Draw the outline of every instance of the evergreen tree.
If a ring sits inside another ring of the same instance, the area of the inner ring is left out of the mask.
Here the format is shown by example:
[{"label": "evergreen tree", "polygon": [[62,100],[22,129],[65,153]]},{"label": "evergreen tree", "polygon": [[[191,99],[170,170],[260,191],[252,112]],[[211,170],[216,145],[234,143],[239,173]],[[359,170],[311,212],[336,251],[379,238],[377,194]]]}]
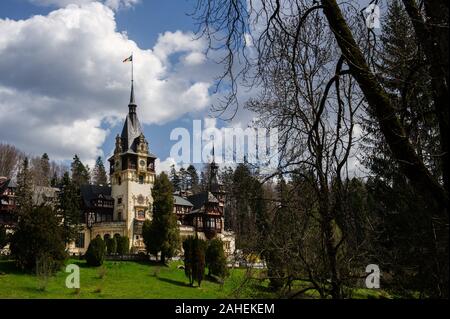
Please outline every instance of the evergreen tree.
[{"label": "evergreen tree", "polygon": [[159,229],[156,228],[156,224],[149,220],[145,220],[143,224],[142,233],[144,243],[146,247],[147,252],[150,254],[157,256],[161,244],[160,243],[161,234],[159,233]]},{"label": "evergreen tree", "polygon": [[125,255],[129,253],[129,249],[130,241],[128,237],[126,236],[121,236],[116,238],[117,244],[117,253],[120,255]]},{"label": "evergreen tree", "polygon": [[186,190],[188,187],[188,177],[186,171],[183,167],[181,167],[178,174],[179,175],[180,187],[181,190]]},{"label": "evergreen tree", "polygon": [[29,162],[27,157],[25,157],[22,162],[17,175],[17,187],[15,195],[16,195],[16,208],[18,216],[25,215],[30,212],[33,205],[33,185],[32,174],[29,167]]},{"label": "evergreen tree", "polygon": [[170,178],[170,182],[172,183],[174,191],[178,191],[181,190],[181,183],[179,175],[176,170],[175,167],[175,165],[171,165]]},{"label": "evergreen tree", "polygon": [[11,253],[17,264],[21,269],[28,270],[34,270],[38,262],[40,263],[45,262],[47,267],[53,272],[59,269],[63,264],[66,257],[62,223],[61,218],[51,206],[39,206],[34,208],[27,214],[21,216],[14,233],[11,237]]},{"label": "evergreen tree", "polygon": [[115,237],[110,237],[112,238],[108,238],[105,240],[107,251],[107,253],[110,255],[116,254],[117,250],[117,241]]},{"label": "evergreen tree", "polygon": [[244,164],[239,164],[233,174],[231,191],[229,197],[228,217],[230,218],[231,227],[236,233],[236,243],[239,248],[250,251],[256,249],[258,245],[262,243],[261,236],[264,237],[264,225],[268,222],[266,216],[266,209],[264,201],[264,196],[262,187],[257,178],[253,176],[248,166]]},{"label": "evergreen tree", "polygon": [[71,164],[72,181],[79,187],[82,185],[89,184],[90,180],[90,177],[89,168],[82,163],[78,156],[79,155],[75,155]]},{"label": "evergreen tree", "polygon": [[152,191],[154,200],[153,205],[153,218],[150,225],[147,223],[143,229],[144,243],[145,241],[147,251],[155,255],[159,252],[161,252],[161,262],[164,263],[166,258],[170,258],[174,256],[178,250],[180,245],[180,239],[176,216],[173,212],[173,188],[167,175],[163,172],[156,178]]},{"label": "evergreen tree", "polygon": [[68,172],[66,172],[63,177],[61,181],[61,191],[59,195],[58,207],[63,217],[64,238],[66,243],[70,242],[76,239],[77,234],[80,230],[81,213],[80,202],[81,204],[80,191],[78,187],[70,178]]},{"label": "evergreen tree", "polygon": [[100,156],[99,156],[96,161],[96,163],[93,172],[93,184],[96,185],[101,185],[106,186],[107,184],[107,174],[102,160]]},{"label": "evergreen tree", "polygon": [[[381,132],[374,109],[368,108],[369,117],[365,123],[365,128],[370,134],[365,138],[366,148],[364,162],[373,174],[367,185],[370,209],[374,213],[376,240],[372,248],[372,254],[377,255],[380,263],[390,265],[396,287],[401,287],[401,294],[411,290],[419,291],[423,294],[437,295],[448,294],[448,285],[438,281],[448,281],[448,230],[438,226],[444,223],[431,215],[435,208],[430,207],[431,197],[427,202],[421,199],[419,194],[402,172]],[[440,157],[432,154],[438,154],[440,149],[438,120],[435,115],[429,70],[425,63],[423,48],[417,45],[417,41],[413,26],[404,7],[400,1],[396,0],[389,3],[386,19],[381,36],[382,59],[379,65],[379,73],[383,75],[383,84],[396,107],[398,117],[405,130],[409,140],[426,166],[435,174],[434,179],[442,180]],[[445,274],[439,275],[441,269],[447,269]],[[378,254],[382,251],[391,253]],[[405,272],[405,267],[412,270]]]},{"label": "evergreen tree", "polygon": [[199,177],[196,168],[192,165],[193,164],[189,165],[186,171],[187,171],[188,177],[188,188],[192,190],[194,192],[198,192],[199,190]]},{"label": "evergreen tree", "polygon": [[198,238],[197,234],[194,236],[190,236],[186,238],[183,242],[184,257],[185,273],[189,280],[190,285],[193,286],[194,282],[197,281],[199,288],[204,276],[205,267],[206,263],[205,258],[206,242]]},{"label": "evergreen tree", "polygon": [[205,257],[206,267],[208,267],[208,275],[214,275],[220,278],[225,278],[228,272],[227,266],[227,262],[225,254],[223,247],[223,242],[219,239],[212,239],[208,244],[206,251]]},{"label": "evergreen tree", "polygon": [[53,187],[58,187],[59,185],[59,181],[58,176],[56,172],[54,172],[52,177],[50,181],[50,186]]}]

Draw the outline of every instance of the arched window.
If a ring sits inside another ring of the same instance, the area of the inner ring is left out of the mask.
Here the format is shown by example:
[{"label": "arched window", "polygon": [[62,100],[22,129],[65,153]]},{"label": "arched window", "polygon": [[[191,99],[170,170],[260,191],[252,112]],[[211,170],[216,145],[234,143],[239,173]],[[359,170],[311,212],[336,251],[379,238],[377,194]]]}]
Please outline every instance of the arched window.
[{"label": "arched window", "polygon": [[110,234],[106,234],[105,233],[104,238],[105,241],[111,237]]}]

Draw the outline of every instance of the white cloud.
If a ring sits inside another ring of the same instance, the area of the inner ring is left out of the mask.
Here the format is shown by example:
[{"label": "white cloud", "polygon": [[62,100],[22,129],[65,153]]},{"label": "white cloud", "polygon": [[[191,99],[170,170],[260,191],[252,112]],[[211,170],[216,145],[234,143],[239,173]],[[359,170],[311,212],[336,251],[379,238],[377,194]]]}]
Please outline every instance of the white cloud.
[{"label": "white cloud", "polygon": [[164,161],[160,161],[160,159],[156,159],[155,164],[156,173],[159,174],[162,172],[167,172],[165,173],[170,174],[171,166],[174,165],[175,165],[176,170],[179,170],[180,167],[179,166],[173,158],[169,157],[167,157]]},{"label": "white cloud", "polygon": [[205,54],[198,52],[193,52],[185,56],[184,60],[185,64],[190,65],[197,65],[203,63],[206,59],[206,58]]},{"label": "white cloud", "polygon": [[65,7],[71,4],[80,5],[87,4],[93,2],[102,2],[108,7],[115,11],[122,9],[127,9],[132,7],[140,3],[140,0],[106,0],[102,1],[94,0],[29,0],[31,3],[43,6]]},{"label": "white cloud", "polygon": [[[210,105],[213,97],[208,91],[213,81],[214,66],[210,66],[199,58],[205,48],[205,43],[193,39],[193,34],[179,31],[163,33],[159,38],[153,49],[142,49],[124,33],[117,32],[114,11],[107,6],[98,2],[83,4],[91,1],[72,1],[38,0],[42,3],[52,4],[68,2],[78,2],[82,5],[73,5],[53,11],[46,16],[34,16],[25,20],[0,19],[0,56],[0,140],[10,142],[28,152],[42,153],[47,152],[56,159],[69,159],[77,152],[83,160],[90,160],[101,153],[101,147],[108,133],[108,125],[122,120],[126,113],[130,86],[130,64],[120,62],[134,52],[135,90],[138,107],[137,111],[141,121],[146,124],[161,123],[176,119],[189,112],[204,110]],[[122,5],[133,4],[137,1],[121,1]]]}]

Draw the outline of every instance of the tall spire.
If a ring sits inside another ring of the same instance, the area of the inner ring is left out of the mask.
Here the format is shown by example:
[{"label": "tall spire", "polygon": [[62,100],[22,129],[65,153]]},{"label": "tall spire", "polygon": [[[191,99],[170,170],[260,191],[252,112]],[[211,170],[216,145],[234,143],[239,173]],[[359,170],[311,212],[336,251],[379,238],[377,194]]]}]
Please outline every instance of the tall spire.
[{"label": "tall spire", "polygon": [[131,84],[131,88],[130,101],[129,105],[136,105],[135,101],[134,92],[134,82],[132,79]]},{"label": "tall spire", "polygon": [[134,78],[133,55],[131,55],[131,86],[130,101],[128,106],[129,108],[129,113],[131,114],[135,114],[136,112],[136,106],[134,92]]},{"label": "tall spire", "polygon": [[135,114],[136,112],[136,106],[134,92],[134,61],[133,52],[130,57],[124,60],[123,62],[131,62],[131,89],[129,107],[129,113],[131,114]]}]

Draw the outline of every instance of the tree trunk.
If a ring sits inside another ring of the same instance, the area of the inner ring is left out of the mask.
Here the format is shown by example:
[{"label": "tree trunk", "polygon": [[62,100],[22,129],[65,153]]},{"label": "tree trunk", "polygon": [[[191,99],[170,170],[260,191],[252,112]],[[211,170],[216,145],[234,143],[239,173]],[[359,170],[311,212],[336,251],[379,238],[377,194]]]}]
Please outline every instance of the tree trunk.
[{"label": "tree trunk", "polygon": [[322,0],[323,9],[326,17],[349,67],[351,73],[358,83],[368,103],[374,110],[381,130],[394,157],[399,164],[404,174],[410,181],[413,186],[424,198],[430,205],[430,209],[439,215],[448,215],[448,197],[447,193],[441,185],[434,179],[422,161],[409,141],[403,126],[396,115],[396,111],[386,92],[370,69],[344,18],[340,9],[335,0]]},{"label": "tree trunk", "polygon": [[328,191],[322,191],[320,197],[320,207],[319,209],[321,217],[321,223],[322,233],[324,237],[327,259],[328,264],[329,268],[331,285],[331,295],[333,299],[341,299],[341,287],[339,278],[338,274],[336,256],[336,246],[335,246],[333,233],[334,233],[332,221],[334,220],[330,213],[329,200]]}]

